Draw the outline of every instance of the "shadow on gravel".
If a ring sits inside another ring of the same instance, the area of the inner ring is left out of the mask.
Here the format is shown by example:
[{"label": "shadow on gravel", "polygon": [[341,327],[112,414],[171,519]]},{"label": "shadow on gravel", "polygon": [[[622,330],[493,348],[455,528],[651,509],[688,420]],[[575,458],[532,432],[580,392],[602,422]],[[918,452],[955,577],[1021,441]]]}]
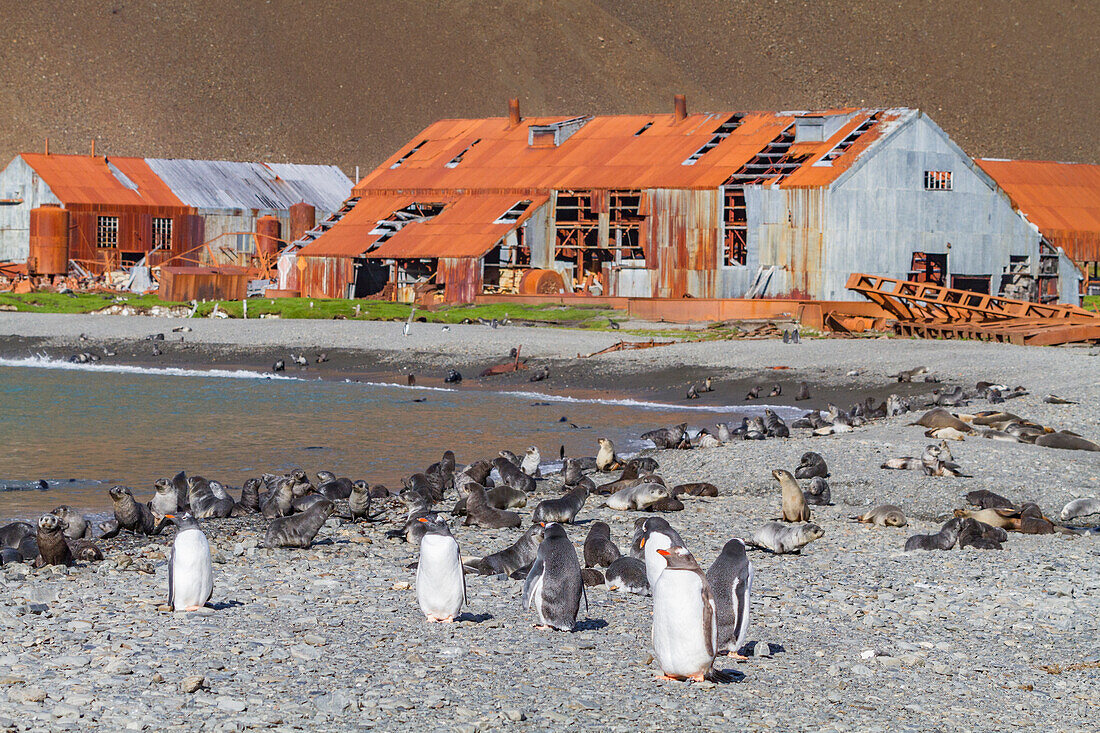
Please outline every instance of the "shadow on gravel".
[{"label": "shadow on gravel", "polygon": [[467,613],[463,613],[454,619],[456,622],[467,621],[474,623],[482,623],[493,618],[492,614],[486,613],[477,614]]},{"label": "shadow on gravel", "polygon": [[746,674],[734,669],[727,669],[719,670],[715,669],[727,678],[725,679],[714,680],[719,684],[734,684],[743,682],[746,678]]},{"label": "shadow on gravel", "polygon": [[602,619],[593,619],[587,618],[583,621],[577,622],[573,630],[575,632],[599,630],[608,627],[608,622]]},{"label": "shadow on gravel", "polygon": [[211,603],[207,605],[216,611],[245,606],[241,601],[232,600],[216,603]]},{"label": "shadow on gravel", "polygon": [[786,652],[785,648],[780,644],[768,643],[757,641],[749,641],[738,650],[739,654],[748,657],[772,657]]}]

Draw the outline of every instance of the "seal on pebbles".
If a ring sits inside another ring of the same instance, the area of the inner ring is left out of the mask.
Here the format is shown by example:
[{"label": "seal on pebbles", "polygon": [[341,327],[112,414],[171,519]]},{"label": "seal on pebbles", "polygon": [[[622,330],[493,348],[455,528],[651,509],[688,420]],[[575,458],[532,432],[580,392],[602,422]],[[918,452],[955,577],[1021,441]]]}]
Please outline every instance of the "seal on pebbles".
[{"label": "seal on pebbles", "polygon": [[782,520],[788,522],[806,522],[810,520],[811,514],[802,491],[794,477],[789,471],[776,469],[772,471],[773,478],[779,483],[782,491]]},{"label": "seal on pebbles", "polygon": [[263,545],[268,548],[286,547],[291,548],[309,548],[320,529],[331,515],[334,508],[334,503],[326,499],[322,499],[300,514],[275,519],[270,522]]},{"label": "seal on pebbles", "polygon": [[824,536],[824,532],[817,524],[807,523],[794,526],[787,526],[777,522],[769,522],[753,533],[748,544],[759,548],[767,549],[776,554],[799,553],[803,547],[811,542]]},{"label": "seal on pebbles", "polygon": [[861,515],[851,517],[852,520],[863,523],[889,527],[903,527],[907,525],[907,520],[902,509],[894,505],[880,505],[868,511]]}]

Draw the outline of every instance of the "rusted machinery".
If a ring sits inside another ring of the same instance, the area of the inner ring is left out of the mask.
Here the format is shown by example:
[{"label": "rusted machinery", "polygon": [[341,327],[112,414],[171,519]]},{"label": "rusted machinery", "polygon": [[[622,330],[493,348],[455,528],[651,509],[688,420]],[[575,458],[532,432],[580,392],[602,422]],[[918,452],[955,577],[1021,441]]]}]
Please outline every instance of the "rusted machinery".
[{"label": "rusted machinery", "polygon": [[921,282],[908,281],[854,272],[847,282],[848,289],[858,292],[896,317],[895,331],[901,335],[945,339],[964,338],[1032,345],[1054,345],[1067,343],[1100,341],[1100,315],[1075,306],[1037,303],[948,288]]}]

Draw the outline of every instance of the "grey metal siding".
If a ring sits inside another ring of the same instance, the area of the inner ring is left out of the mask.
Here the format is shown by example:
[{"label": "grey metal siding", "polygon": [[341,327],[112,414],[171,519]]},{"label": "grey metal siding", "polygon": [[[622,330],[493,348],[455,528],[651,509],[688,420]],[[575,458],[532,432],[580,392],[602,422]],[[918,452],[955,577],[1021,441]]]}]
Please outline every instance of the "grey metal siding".
[{"label": "grey metal siding", "polygon": [[16,156],[13,160],[0,174],[0,198],[22,198],[24,203],[16,205],[0,205],[0,260],[23,261],[29,257],[29,242],[30,210],[44,204],[57,204],[61,203],[39,176],[20,156]]}]

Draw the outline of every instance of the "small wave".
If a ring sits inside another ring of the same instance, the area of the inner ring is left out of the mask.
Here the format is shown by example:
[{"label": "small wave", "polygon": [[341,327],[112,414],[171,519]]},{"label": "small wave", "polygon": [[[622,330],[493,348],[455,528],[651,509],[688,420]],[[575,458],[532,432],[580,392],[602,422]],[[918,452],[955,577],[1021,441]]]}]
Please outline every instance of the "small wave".
[{"label": "small wave", "polygon": [[98,362],[92,363],[77,363],[40,356],[21,358],[8,358],[0,357],[0,367],[35,368],[95,372],[171,376],[228,378],[235,379],[265,379],[299,381],[304,381],[292,376],[257,371],[216,369],[205,370],[174,367],[149,367]]}]

